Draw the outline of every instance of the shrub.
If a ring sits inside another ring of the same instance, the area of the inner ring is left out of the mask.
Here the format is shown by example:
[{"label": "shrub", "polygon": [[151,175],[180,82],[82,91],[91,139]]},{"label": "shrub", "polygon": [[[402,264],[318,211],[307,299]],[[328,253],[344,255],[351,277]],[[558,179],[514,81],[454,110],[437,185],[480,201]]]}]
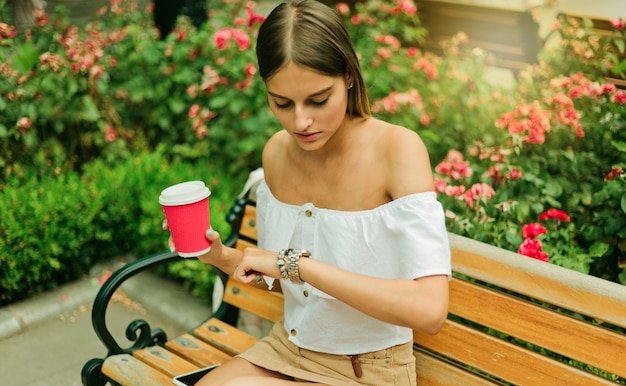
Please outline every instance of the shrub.
[{"label": "shrub", "polygon": [[[101,161],[90,162],[82,175],[72,172],[39,176],[26,170],[20,178],[12,175],[0,194],[0,285],[3,289],[0,304],[11,303],[86,275],[94,263],[107,261],[118,256],[129,254],[141,256],[167,250],[167,233],[162,231],[161,225],[164,215],[158,203],[158,197],[161,190],[170,185],[187,180],[204,180],[211,189],[212,227],[226,235],[230,230],[225,218],[227,212],[245,180],[225,173],[211,165],[203,165],[166,161],[161,153],[136,155],[112,167]],[[212,280],[209,267],[191,262],[184,262],[171,268],[173,273],[194,271],[183,276],[200,289],[206,289]]]}]

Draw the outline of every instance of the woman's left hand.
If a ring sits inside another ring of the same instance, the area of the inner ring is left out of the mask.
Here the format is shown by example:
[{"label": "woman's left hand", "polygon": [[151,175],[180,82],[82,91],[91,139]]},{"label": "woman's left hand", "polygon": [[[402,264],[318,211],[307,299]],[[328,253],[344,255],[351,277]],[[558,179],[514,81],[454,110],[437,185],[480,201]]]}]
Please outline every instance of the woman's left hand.
[{"label": "woman's left hand", "polygon": [[278,279],[280,278],[280,273],[277,264],[276,252],[268,251],[256,248],[246,248],[243,253],[243,257],[240,263],[234,270],[233,277],[238,281],[248,284],[261,281],[263,275]]}]

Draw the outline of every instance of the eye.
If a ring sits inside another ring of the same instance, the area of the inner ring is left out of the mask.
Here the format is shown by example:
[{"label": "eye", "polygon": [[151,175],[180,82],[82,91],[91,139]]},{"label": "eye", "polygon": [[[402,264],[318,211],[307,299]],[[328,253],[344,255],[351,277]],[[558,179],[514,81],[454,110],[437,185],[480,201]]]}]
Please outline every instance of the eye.
[{"label": "eye", "polygon": [[281,103],[279,103],[275,101],[274,104],[276,108],[281,109],[285,109],[290,107],[291,106],[291,102]]},{"label": "eye", "polygon": [[325,99],[321,101],[317,101],[311,100],[310,103],[315,106],[322,106],[326,104],[328,100],[328,98]]}]

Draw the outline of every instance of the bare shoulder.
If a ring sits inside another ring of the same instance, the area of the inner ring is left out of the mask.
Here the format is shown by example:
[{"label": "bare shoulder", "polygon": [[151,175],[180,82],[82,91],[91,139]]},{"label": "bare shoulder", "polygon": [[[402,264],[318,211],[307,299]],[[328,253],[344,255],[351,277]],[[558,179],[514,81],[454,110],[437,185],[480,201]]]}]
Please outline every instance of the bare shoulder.
[{"label": "bare shoulder", "polygon": [[432,171],[428,151],[423,141],[416,132],[404,127],[387,123],[382,123],[383,131],[385,132],[384,139],[381,143],[381,150],[386,161],[387,175],[388,176],[387,185],[390,195],[394,199],[410,194],[434,190]]},{"label": "bare shoulder", "polygon": [[280,175],[281,171],[280,169],[281,165],[284,165],[285,153],[286,146],[289,136],[287,132],[283,130],[281,130],[272,135],[265,144],[262,156],[262,163],[264,171],[264,177],[269,186],[273,186],[270,184],[275,180],[275,176]]}]

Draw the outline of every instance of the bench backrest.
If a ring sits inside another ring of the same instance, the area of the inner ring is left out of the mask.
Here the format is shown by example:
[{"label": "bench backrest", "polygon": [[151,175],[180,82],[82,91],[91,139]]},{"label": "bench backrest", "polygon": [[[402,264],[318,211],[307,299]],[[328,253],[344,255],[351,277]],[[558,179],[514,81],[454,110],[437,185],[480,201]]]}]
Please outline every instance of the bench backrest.
[{"label": "bench backrest", "polygon": [[[426,385],[477,385],[496,384],[595,385],[615,384],[595,374],[611,373],[626,380],[626,287],[526,257],[450,233],[454,277],[450,284],[450,300],[449,317],[440,333],[433,336],[414,331],[415,354],[417,359],[418,384]],[[282,317],[282,296],[228,280],[224,301],[273,321]],[[249,202],[244,209],[235,246],[242,249],[256,244],[256,208]]]},{"label": "bench backrest", "polygon": [[428,31],[425,41],[425,49],[439,54],[443,53],[442,42],[449,40],[459,32],[464,32],[468,38],[468,46],[480,48],[493,55],[495,60],[494,65],[520,71],[529,64],[535,64],[542,44],[539,34],[539,25],[529,11],[505,9],[466,4],[452,3],[434,0],[417,0],[418,14],[423,27]]}]

